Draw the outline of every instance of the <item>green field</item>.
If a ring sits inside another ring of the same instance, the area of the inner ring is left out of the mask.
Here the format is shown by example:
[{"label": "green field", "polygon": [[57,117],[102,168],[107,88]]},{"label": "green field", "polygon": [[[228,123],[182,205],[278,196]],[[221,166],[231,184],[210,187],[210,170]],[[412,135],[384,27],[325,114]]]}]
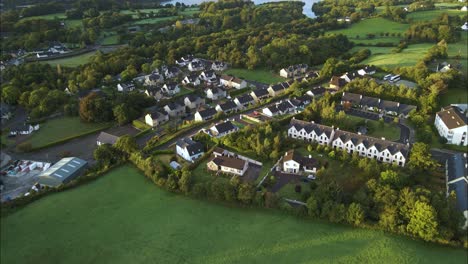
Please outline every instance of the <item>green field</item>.
[{"label": "green field", "polygon": [[249,70],[247,69],[239,69],[233,68],[235,69],[229,69],[225,71],[225,74],[233,75],[240,78],[253,81],[256,81],[269,84],[281,82],[286,80],[286,79],[279,76],[280,75],[272,72],[273,71],[262,69]]},{"label": "green field", "polygon": [[425,243],[376,231],[359,229],[317,221],[300,219],[280,212],[232,207],[192,199],[162,191],[148,181],[131,166],[123,166],[91,183],[63,193],[51,195],[1,219],[1,263],[56,263],[246,263],[376,263],[466,263],[466,252],[462,249],[454,249]]},{"label": "green field", "polygon": [[[384,54],[384,53],[373,55],[361,63],[365,64],[370,64],[382,67],[390,67],[388,68],[407,66],[413,66],[426,54],[428,49],[434,45],[432,44],[428,44],[420,44],[408,45],[410,46],[399,53],[391,53],[391,49],[388,50],[388,53]],[[382,49],[379,51],[383,52],[386,50]]]},{"label": "green field", "polygon": [[153,24],[161,22],[170,20],[174,20],[178,18],[178,16],[168,16],[170,17],[165,17],[151,18],[139,20],[135,22],[132,23],[132,25],[138,25]]},{"label": "green field", "polygon": [[411,20],[415,22],[424,21],[429,21],[434,19],[444,13],[446,13],[451,16],[462,16],[466,14],[466,11],[461,11],[458,9],[438,9],[434,10],[422,11],[412,12],[407,15],[407,19]]},{"label": "green field", "polygon": [[49,120],[44,123],[40,124],[40,129],[32,134],[28,140],[32,145],[33,148],[37,148],[48,144],[85,133],[106,128],[109,127],[109,123],[102,123],[98,124],[81,122],[78,117],[62,117]]},{"label": "green field", "polygon": [[65,22],[66,27],[70,28],[71,27],[81,27],[82,25],[82,20],[80,19],[67,19],[65,13],[57,13],[55,14],[50,14],[46,15],[36,16],[27,17],[23,18],[23,20],[40,19],[51,20],[55,20],[57,19]]},{"label": "green field", "polygon": [[47,63],[53,66],[55,66],[58,64],[62,65],[60,66],[72,67],[76,67],[82,65],[83,65],[89,62],[91,57],[95,54],[95,50],[90,52],[86,53],[75,56],[64,58],[57,59],[44,61],[41,61],[41,63]]},{"label": "green field", "polygon": [[[347,28],[338,30],[329,31],[328,35],[329,34],[342,34],[347,36],[351,40],[356,43],[370,44],[383,43],[391,43],[398,44],[400,40],[404,35],[404,32],[409,28],[409,24],[403,24],[382,18],[372,18],[370,19],[366,19],[354,24]],[[374,34],[376,38],[367,39],[367,34]],[[380,36],[381,33],[389,33],[389,36]],[[397,34],[401,34],[399,38]]]}]

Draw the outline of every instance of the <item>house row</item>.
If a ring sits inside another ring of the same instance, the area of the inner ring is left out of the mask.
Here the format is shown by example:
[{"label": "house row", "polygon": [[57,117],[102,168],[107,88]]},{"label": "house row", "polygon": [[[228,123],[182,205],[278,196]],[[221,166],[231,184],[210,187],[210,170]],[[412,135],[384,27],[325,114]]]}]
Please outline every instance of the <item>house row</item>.
[{"label": "house row", "polygon": [[367,66],[363,68],[356,71],[351,72],[347,72],[344,74],[340,76],[332,76],[329,83],[329,87],[333,89],[340,89],[342,88],[348,83],[355,79],[364,77],[365,76],[372,75],[376,73],[376,71],[375,67],[371,66]]},{"label": "house row", "polygon": [[446,139],[448,144],[452,144],[466,146],[468,145],[467,135],[468,133],[468,112],[463,113],[461,109],[455,106],[448,106],[441,109],[441,111],[437,112],[435,118],[434,124],[440,136]]},{"label": "house row", "polygon": [[365,96],[358,94],[351,93],[347,92],[343,92],[341,100],[341,105],[349,104],[353,107],[360,108],[367,111],[378,111],[385,114],[394,116],[398,116],[402,117],[407,118],[410,112],[416,109],[417,107],[413,105],[402,104],[398,102],[390,101],[386,100],[382,100],[378,98]]},{"label": "house row", "polygon": [[155,127],[163,123],[167,122],[170,118],[174,118],[181,117],[185,115],[187,110],[197,110],[201,108],[201,107],[205,105],[205,99],[194,94],[190,94],[185,97],[182,102],[171,102],[163,106],[162,110],[155,107],[151,108],[145,116],[145,123],[152,127]]},{"label": "house row", "polygon": [[40,126],[39,124],[33,125],[29,125],[23,124],[25,125],[21,125],[14,127],[16,128],[11,129],[9,135],[11,136],[24,135],[28,135],[34,132],[35,131],[39,130]]},{"label": "house row", "polygon": [[211,127],[210,128],[208,132],[209,135],[214,137],[219,138],[238,131],[239,129],[238,127],[234,125],[231,121],[226,121],[215,124]]},{"label": "house row", "polygon": [[321,145],[327,145],[339,150],[346,150],[349,154],[356,153],[362,157],[371,158],[383,162],[397,165],[402,167],[405,165],[409,152],[409,146],[404,144],[394,142],[383,139],[379,139],[359,134],[340,130],[333,127],[326,126],[310,122],[292,119],[288,129],[288,136],[292,138],[304,140],[310,142],[316,142]]},{"label": "house row", "polygon": [[262,111],[263,114],[269,117],[271,117],[279,115],[283,115],[292,113],[296,113],[302,110],[306,105],[310,104],[311,100],[312,99],[308,96],[302,96],[302,97],[291,99],[281,100],[283,101],[278,102],[273,105],[263,108]]},{"label": "house row", "polygon": [[186,55],[175,61],[175,63],[181,67],[183,67],[187,66],[190,72],[191,71],[199,71],[207,69],[208,70],[210,69],[216,71],[223,71],[227,69],[227,64],[223,62],[219,61],[210,62],[202,59],[196,58],[192,55]]},{"label": "house row", "polygon": [[308,69],[308,65],[306,64],[298,64],[296,65],[292,65],[285,68],[282,68],[279,73],[281,77],[287,78],[291,78],[298,75],[302,75],[306,73]]}]

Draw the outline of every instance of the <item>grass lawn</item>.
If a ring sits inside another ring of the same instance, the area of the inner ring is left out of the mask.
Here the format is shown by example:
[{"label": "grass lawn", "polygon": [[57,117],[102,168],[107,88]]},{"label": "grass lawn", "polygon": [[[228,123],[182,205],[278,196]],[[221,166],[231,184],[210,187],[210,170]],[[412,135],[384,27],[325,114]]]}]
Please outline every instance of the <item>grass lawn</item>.
[{"label": "grass lawn", "polygon": [[210,159],[210,157],[199,164],[192,173],[193,175],[193,180],[195,183],[204,182],[211,180],[212,180],[213,176],[211,172],[208,172],[206,164],[207,164]]},{"label": "grass lawn", "polygon": [[1,219],[1,263],[37,263],[38,258],[43,263],[258,263],[304,263],[312,261],[316,263],[371,263],[377,260],[381,263],[466,263],[466,252],[462,249],[456,249],[434,245],[378,231],[359,229],[317,221],[297,218],[281,212],[225,206],[169,193],[159,189],[147,180],[133,167],[123,166],[89,184],[61,193],[53,194]]},{"label": "grass lawn", "polygon": [[[347,36],[351,40],[356,43],[370,44],[383,43],[393,43],[397,44],[403,36],[405,31],[409,28],[409,24],[404,24],[392,21],[382,18],[373,18],[369,19],[366,19],[354,24],[347,28],[333,31],[329,31],[329,34],[342,34]],[[367,34],[374,34],[375,38],[371,39],[367,39]],[[389,33],[390,35],[386,37],[384,36],[380,36],[381,33]],[[396,36],[400,32],[401,37]],[[392,33],[395,36],[391,36]]]},{"label": "grass lawn", "polygon": [[132,25],[138,25],[153,24],[158,23],[163,21],[174,20],[178,18],[178,16],[170,16],[168,17],[163,17],[153,18],[143,19],[132,23]]},{"label": "grass lawn", "polygon": [[83,65],[89,62],[91,57],[95,54],[95,51],[91,51],[93,52],[90,52],[71,57],[57,59],[44,61],[41,61],[41,63],[47,63],[53,66],[55,66],[59,63],[61,66],[72,67],[76,67],[82,65]]},{"label": "grass lawn", "polygon": [[457,15],[461,17],[462,16],[466,14],[466,11],[460,11],[460,9],[448,9],[444,8],[446,9],[440,9],[424,11],[411,12],[407,15],[407,19],[411,19],[415,22],[425,21],[429,21],[434,19],[444,13],[446,13],[451,16],[455,16]]},{"label": "grass lawn", "polygon": [[115,45],[119,44],[119,35],[115,34],[112,34],[101,37],[103,38],[98,42],[102,45]]},{"label": "grass lawn", "polygon": [[449,88],[448,92],[443,94],[440,96],[440,100],[441,106],[446,106],[451,104],[468,103],[468,91],[467,89],[453,88]]},{"label": "grass lawn", "polygon": [[48,20],[53,20],[58,19],[62,20],[67,18],[65,14],[66,13],[57,13],[53,14],[44,15],[36,16],[32,16],[23,18],[23,20],[41,19]]},{"label": "grass lawn", "polygon": [[109,127],[110,123],[102,123],[98,124],[88,123],[84,123],[80,121],[79,117],[62,117],[49,120],[44,123],[40,124],[40,129],[32,134],[28,140],[32,145],[33,149],[34,148],[40,147],[50,143],[66,139],[67,138],[80,135],[89,132],[102,129]]},{"label": "grass lawn", "polygon": [[280,77],[279,75],[269,70],[261,69],[250,70],[246,69],[232,68],[234,69],[229,69],[225,71],[225,74],[233,75],[240,78],[253,81],[256,81],[269,84],[285,81],[285,78]]},{"label": "grass lawn", "polygon": [[[400,137],[400,128],[394,124],[392,123],[384,123],[383,127],[382,128],[379,122],[380,121],[371,120],[359,117],[349,115],[345,116],[352,122],[358,124],[358,123],[364,121],[362,120],[367,120],[367,124],[369,131],[368,135],[374,137],[379,138],[383,137],[387,140],[398,140]],[[351,131],[354,132],[356,131]]]}]

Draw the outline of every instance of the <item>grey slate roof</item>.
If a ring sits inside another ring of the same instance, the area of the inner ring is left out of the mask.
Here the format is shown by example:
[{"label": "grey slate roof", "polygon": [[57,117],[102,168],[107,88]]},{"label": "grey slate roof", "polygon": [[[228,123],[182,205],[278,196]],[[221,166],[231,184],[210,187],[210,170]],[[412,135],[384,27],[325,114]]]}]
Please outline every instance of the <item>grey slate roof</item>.
[{"label": "grey slate roof", "polygon": [[176,144],[183,149],[185,149],[185,147],[190,155],[191,156],[196,155],[201,153],[204,152],[202,144],[191,139],[187,137],[185,138],[179,139]]},{"label": "grey slate roof", "polygon": [[119,137],[105,132],[101,132],[98,137],[97,140],[103,144],[110,144],[112,145],[116,143],[119,138]]},{"label": "grey slate roof", "polygon": [[220,135],[221,134],[222,134],[232,130],[236,129],[236,126],[233,125],[231,121],[227,121],[222,123],[217,124],[214,126]]}]

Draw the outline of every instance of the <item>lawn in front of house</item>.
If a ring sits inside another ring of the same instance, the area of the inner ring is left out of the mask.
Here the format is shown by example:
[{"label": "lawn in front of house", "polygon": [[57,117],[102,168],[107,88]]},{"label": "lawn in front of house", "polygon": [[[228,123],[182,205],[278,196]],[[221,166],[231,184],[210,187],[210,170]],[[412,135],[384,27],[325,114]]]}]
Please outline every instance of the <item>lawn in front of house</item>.
[{"label": "lawn in front of house", "polygon": [[252,70],[237,68],[232,68],[234,69],[229,69],[225,71],[225,74],[227,74],[235,76],[242,79],[260,82],[262,83],[271,84],[281,82],[287,80],[284,78],[280,77],[278,73],[275,73],[269,70],[263,69],[256,69]]},{"label": "lawn in front of house", "polygon": [[62,117],[58,118],[52,119],[40,124],[40,130],[33,132],[31,136],[27,140],[27,142],[30,142],[33,148],[36,148],[44,146],[54,142],[64,140],[68,138],[77,136],[94,131],[102,130],[111,126],[111,123],[86,123],[81,121],[79,117]]},{"label": "lawn in front of house", "polygon": [[10,215],[2,217],[0,223],[1,263],[35,263],[39,258],[41,263],[175,263],[184,262],[209,264],[214,263],[298,263],[313,262],[371,263],[377,260],[382,263],[466,263],[466,250],[440,246],[375,230],[356,228],[297,217],[278,211],[230,206],[194,199],[160,190],[133,167],[126,165],[113,170],[95,181],[67,191],[50,195],[30,204]]},{"label": "lawn in front of house", "polygon": [[92,51],[86,53],[70,57],[56,59],[43,61],[39,62],[41,63],[47,63],[53,66],[55,66],[59,64],[62,66],[69,67],[76,67],[90,62],[92,55],[93,57],[96,51]]},{"label": "lawn in front of house", "polygon": [[[367,126],[369,130],[367,135],[372,137],[379,138],[384,138],[387,140],[394,141],[400,139],[400,128],[394,123],[382,123],[378,121],[363,118],[349,115],[345,117],[352,123],[356,125],[354,125],[357,129],[358,124],[363,122],[367,122]],[[356,132],[356,130],[350,132]]]}]

